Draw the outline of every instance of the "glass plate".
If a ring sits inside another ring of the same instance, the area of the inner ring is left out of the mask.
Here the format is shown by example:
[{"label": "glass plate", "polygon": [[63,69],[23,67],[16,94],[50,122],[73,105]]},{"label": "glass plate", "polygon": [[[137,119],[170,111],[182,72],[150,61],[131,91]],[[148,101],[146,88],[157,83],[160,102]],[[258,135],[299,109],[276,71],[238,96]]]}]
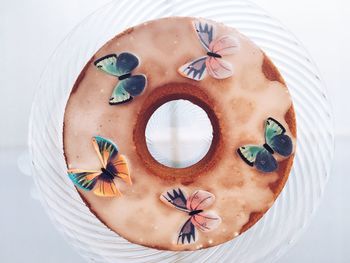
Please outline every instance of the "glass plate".
[{"label": "glass plate", "polygon": [[[274,262],[295,242],[307,226],[319,203],[330,172],[333,153],[333,120],[325,89],[314,64],[305,50],[295,37],[278,22],[252,3],[244,0],[207,0],[175,0],[155,1],[151,0],[137,1],[120,0],[111,2],[82,21],[67,37],[60,45],[51,58],[47,67],[43,74],[32,108],[30,126],[29,143],[32,161],[32,171],[43,205],[56,227],[62,231],[69,242],[76,247],[85,258],[95,262],[206,262],[209,258],[211,262]],[[92,55],[107,41],[120,32],[127,28],[149,20],[168,16],[186,16],[203,17],[215,20],[236,28],[246,35],[262,48],[278,67],[287,83],[295,106],[298,128],[297,149],[294,166],[286,186],[273,206],[260,221],[245,233],[233,240],[217,247],[193,252],[179,252],[159,251],[130,243],[110,230],[93,215],[80,197],[67,175],[63,149],[62,137],[64,109],[72,87],[78,75]]]}]

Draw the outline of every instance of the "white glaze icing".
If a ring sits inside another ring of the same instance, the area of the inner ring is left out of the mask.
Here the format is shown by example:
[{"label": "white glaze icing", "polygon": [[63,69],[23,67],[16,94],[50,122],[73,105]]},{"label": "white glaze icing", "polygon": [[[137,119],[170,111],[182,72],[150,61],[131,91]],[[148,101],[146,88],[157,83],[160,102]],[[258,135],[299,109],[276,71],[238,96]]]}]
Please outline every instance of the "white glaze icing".
[{"label": "white glaze icing", "polygon": [[[197,178],[195,182],[187,186],[170,184],[153,175],[146,169],[136,153],[132,138],[136,117],[142,104],[152,90],[169,82],[193,83],[193,81],[182,77],[177,72],[178,67],[191,59],[202,56],[205,52],[194,31],[191,18],[171,18],[142,24],[128,33],[118,36],[107,43],[95,54],[94,59],[113,53],[130,52],[137,54],[141,61],[140,66],[133,72],[146,74],[148,85],[143,94],[134,99],[132,103],[114,106],[108,104],[109,97],[117,82],[116,78],[97,70],[92,62],[87,66],[85,74],[70,97],[66,107],[64,133],[64,149],[69,167],[93,169],[99,169],[99,161],[91,145],[91,138],[97,134],[115,141],[121,153],[127,157],[133,183],[132,188],[119,181],[115,181],[124,195],[119,198],[103,198],[95,196],[92,192],[86,192],[79,190],[91,209],[109,228],[132,242],[148,246],[172,250],[195,249],[217,245],[236,237],[249,219],[251,213],[266,210],[272,205],[275,197],[269,185],[278,179],[278,173],[262,174],[244,163],[236,153],[237,148],[247,143],[264,144],[263,122],[269,117],[277,119],[286,129],[289,136],[295,141],[285,120],[285,115],[292,105],[289,93],[284,85],[276,81],[269,81],[262,72],[263,52],[246,38],[233,29],[216,24],[217,36],[232,34],[240,40],[240,52],[224,58],[234,66],[234,76],[225,80],[217,80],[207,76],[198,85],[216,101],[215,109],[222,122],[223,155],[220,161],[213,171]],[[159,196],[165,189],[180,187],[189,193],[199,189],[210,191],[217,197],[211,209],[221,216],[222,222],[216,230],[208,233],[199,233],[199,241],[190,245],[176,245],[179,230],[188,217],[185,213],[180,213],[160,203]],[[276,154],[278,160],[283,159]]]}]

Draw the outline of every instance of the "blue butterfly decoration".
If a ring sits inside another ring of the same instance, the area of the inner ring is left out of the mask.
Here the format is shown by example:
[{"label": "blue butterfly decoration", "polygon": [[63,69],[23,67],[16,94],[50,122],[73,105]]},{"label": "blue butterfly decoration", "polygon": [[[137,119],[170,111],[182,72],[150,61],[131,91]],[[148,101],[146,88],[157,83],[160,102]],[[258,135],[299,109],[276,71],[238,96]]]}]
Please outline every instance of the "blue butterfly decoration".
[{"label": "blue butterfly decoration", "polygon": [[270,117],[265,122],[265,142],[262,146],[252,145],[247,145],[240,147],[237,151],[239,155],[247,164],[251,166],[255,166],[259,171],[266,172],[273,172],[278,168],[278,164],[276,160],[272,154],[277,153],[282,156],[287,157],[292,154],[293,148],[293,144],[291,138],[285,134],[286,130],[278,121]]},{"label": "blue butterfly decoration", "polygon": [[137,96],[141,94],[146,86],[146,76],[142,74],[136,75],[132,75],[132,71],[139,65],[139,59],[133,54],[126,52],[124,52],[118,55],[116,54],[110,54],[102,57],[96,60],[94,64],[98,69],[110,75],[117,77],[119,81],[115,87],[109,100],[109,104],[113,105],[125,103],[132,100],[134,96]]}]

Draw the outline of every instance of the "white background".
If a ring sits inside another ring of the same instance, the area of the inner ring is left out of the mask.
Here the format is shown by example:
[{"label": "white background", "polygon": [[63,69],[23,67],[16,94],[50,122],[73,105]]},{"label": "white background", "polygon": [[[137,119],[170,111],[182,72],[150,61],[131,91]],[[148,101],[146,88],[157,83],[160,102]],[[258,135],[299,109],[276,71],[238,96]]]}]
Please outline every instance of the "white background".
[{"label": "white background", "polygon": [[[32,186],[31,178],[20,173],[17,167],[18,156],[25,150],[28,128],[28,120],[32,98],[41,73],[51,53],[68,32],[86,16],[109,1],[105,0],[94,1],[90,0],[28,0],[24,1],[16,0],[7,1],[0,0],[0,136],[0,168],[1,173],[0,196],[0,261],[5,263],[24,262],[34,263],[83,262],[73,249],[66,244],[62,237],[51,224],[39,203],[31,198],[30,190]],[[331,178],[326,190],[323,201],[310,226],[295,247],[290,250],[279,262],[289,263],[296,262],[333,262],[337,263],[350,262],[350,246],[347,239],[350,235],[350,205],[345,201],[350,199],[349,187],[350,177],[348,170],[350,139],[350,123],[348,103],[350,94],[350,4],[348,0],[325,1],[321,0],[252,0],[279,20],[296,35],[309,52],[318,66],[327,86],[333,106],[335,118],[336,149],[334,166]]]}]

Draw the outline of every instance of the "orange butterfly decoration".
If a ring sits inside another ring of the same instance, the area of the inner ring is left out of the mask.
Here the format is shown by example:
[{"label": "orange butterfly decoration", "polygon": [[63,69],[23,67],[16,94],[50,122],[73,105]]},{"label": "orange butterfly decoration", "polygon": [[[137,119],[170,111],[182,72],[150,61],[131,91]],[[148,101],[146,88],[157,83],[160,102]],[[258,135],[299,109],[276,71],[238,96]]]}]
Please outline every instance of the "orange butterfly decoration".
[{"label": "orange butterfly decoration", "polygon": [[105,197],[121,196],[122,195],[115,183],[115,179],[118,178],[122,179],[126,184],[132,185],[131,179],[126,159],[123,155],[119,154],[117,146],[111,141],[100,136],[96,136],[92,138],[92,143],[102,165],[100,170],[69,169],[68,174],[69,177],[75,185],[81,189],[88,191],[93,190],[94,194]]}]

